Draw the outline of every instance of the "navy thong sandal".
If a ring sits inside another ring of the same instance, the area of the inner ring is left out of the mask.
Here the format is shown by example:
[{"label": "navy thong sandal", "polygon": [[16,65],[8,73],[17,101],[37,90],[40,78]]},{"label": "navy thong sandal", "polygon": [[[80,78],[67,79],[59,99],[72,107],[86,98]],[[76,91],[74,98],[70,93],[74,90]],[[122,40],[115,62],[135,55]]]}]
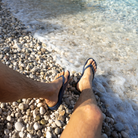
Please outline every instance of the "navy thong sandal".
[{"label": "navy thong sandal", "polygon": [[[89,59],[92,59],[95,63],[96,68],[97,70],[97,65],[96,61],[92,58],[91,58],[87,59],[83,67],[82,73],[80,78],[77,82],[77,85],[83,75],[85,70],[89,67],[91,67],[93,74],[93,79],[95,74],[95,73],[93,65],[91,64],[85,67],[85,66],[87,63]],[[76,88],[77,90],[77,86],[76,84]]]},{"label": "navy thong sandal", "polygon": [[56,105],[52,107],[48,107],[50,106],[47,107],[51,110],[57,110],[59,106],[60,106],[62,102],[62,98],[64,93],[64,91],[66,88],[68,84],[70,77],[70,71],[69,74],[67,82],[64,84],[65,80],[65,79],[64,75],[59,76],[57,79],[61,77],[62,77],[63,81],[62,86],[59,92],[58,99],[58,101]]}]

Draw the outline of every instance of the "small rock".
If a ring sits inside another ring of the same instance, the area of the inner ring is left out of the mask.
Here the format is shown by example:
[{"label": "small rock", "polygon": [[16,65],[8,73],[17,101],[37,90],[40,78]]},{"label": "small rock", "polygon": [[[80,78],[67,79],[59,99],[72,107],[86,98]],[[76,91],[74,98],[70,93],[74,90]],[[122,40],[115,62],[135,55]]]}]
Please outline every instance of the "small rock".
[{"label": "small rock", "polygon": [[107,138],[109,137],[105,134],[102,134],[101,138]]},{"label": "small rock", "polygon": [[62,104],[61,104],[58,109],[60,111],[62,111],[64,108]]},{"label": "small rock", "polygon": [[2,109],[5,108],[6,104],[5,103],[1,103],[1,107]]},{"label": "small rock", "polygon": [[65,98],[65,103],[68,105],[70,105],[70,100],[67,98]]},{"label": "small rock", "polygon": [[60,120],[64,122],[65,120],[65,116],[58,116],[57,120]]},{"label": "small rock", "polygon": [[7,129],[11,129],[12,127],[13,126],[9,123],[7,123]]},{"label": "small rock", "polygon": [[118,135],[116,131],[113,131],[112,134],[113,138],[118,138]]},{"label": "small rock", "polygon": [[63,110],[59,112],[60,117],[61,116],[64,116],[65,114],[65,110]]},{"label": "small rock", "polygon": [[2,114],[2,109],[0,107],[0,114]]},{"label": "small rock", "polygon": [[48,131],[46,133],[46,138],[52,138],[52,134]]},{"label": "small rock", "polygon": [[124,130],[124,128],[123,124],[119,123],[116,123],[114,126],[116,130],[120,132]]},{"label": "small rock", "polygon": [[33,126],[35,130],[39,130],[41,127],[39,123],[35,122]]},{"label": "small rock", "polygon": [[43,119],[39,122],[43,125],[47,124],[46,123],[46,120]]},{"label": "small rock", "polygon": [[26,137],[25,136],[25,133],[21,131],[20,133],[19,131],[19,136],[22,138]]},{"label": "small rock", "polygon": [[60,134],[60,128],[56,128],[55,131],[56,134]]},{"label": "small rock", "polygon": [[7,117],[7,121],[9,121],[9,123],[12,119],[12,118],[9,114]]},{"label": "small rock", "polygon": [[123,138],[129,138],[129,136],[126,132],[122,131],[121,130],[121,134]]},{"label": "small rock", "polygon": [[62,123],[58,120],[55,121],[55,122],[58,127],[62,127]]},{"label": "small rock", "polygon": [[20,122],[16,122],[15,124],[15,128],[17,131],[21,131],[22,127],[23,129],[23,124]]},{"label": "small rock", "polygon": [[40,114],[42,114],[42,116],[45,112],[45,111],[44,107],[40,107]]},{"label": "small rock", "polygon": [[5,129],[4,132],[5,135],[8,135],[10,133],[8,129]]},{"label": "small rock", "polygon": [[35,121],[39,121],[40,120],[40,116],[38,114],[35,118]]},{"label": "small rock", "polygon": [[20,110],[24,110],[25,107],[23,103],[20,103],[18,107],[19,107]]}]

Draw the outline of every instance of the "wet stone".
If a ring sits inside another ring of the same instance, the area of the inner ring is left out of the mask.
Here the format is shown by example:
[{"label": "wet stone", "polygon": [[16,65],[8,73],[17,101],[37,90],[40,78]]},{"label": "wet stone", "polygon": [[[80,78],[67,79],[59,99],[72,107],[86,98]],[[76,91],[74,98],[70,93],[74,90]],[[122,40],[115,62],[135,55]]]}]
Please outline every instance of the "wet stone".
[{"label": "wet stone", "polygon": [[116,130],[120,132],[124,130],[124,128],[123,124],[119,123],[116,123],[114,126]]}]

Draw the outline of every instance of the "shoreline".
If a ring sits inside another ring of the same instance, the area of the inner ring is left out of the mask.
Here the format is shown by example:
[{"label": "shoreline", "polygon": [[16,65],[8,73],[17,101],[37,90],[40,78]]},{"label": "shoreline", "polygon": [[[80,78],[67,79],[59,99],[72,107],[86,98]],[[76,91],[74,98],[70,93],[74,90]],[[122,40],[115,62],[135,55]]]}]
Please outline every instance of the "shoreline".
[{"label": "shoreline", "polygon": [[[49,137],[45,134],[50,133],[49,135],[55,137],[60,137],[61,132],[63,131],[65,127],[68,122],[72,112],[73,112],[73,108],[79,96],[78,96],[74,86],[80,76],[79,73],[76,73],[71,76],[72,79],[64,95],[63,99],[63,103],[57,111],[53,112],[48,110],[42,98],[38,99],[35,98],[31,99],[24,99],[11,103],[0,103],[0,127],[2,127],[0,132],[0,136],[6,138],[11,137],[13,138],[19,136],[19,137],[28,136],[29,138],[36,137]],[[30,32],[26,31],[25,27],[19,20],[12,16],[11,12],[6,10],[3,6],[0,14],[1,18],[0,39],[0,58],[3,63],[24,75],[28,77],[37,81],[46,82],[52,81],[55,75],[60,72],[64,69],[53,61],[53,59],[48,50],[43,47],[43,43],[33,38]],[[95,92],[96,99],[101,110],[102,110],[104,117],[102,132],[102,138],[114,137],[115,138],[120,137],[125,137],[125,138],[129,137],[127,133],[124,129],[118,122],[116,123],[113,117],[109,112],[105,105],[100,99],[100,92]],[[17,131],[15,127],[15,122],[20,122],[24,127],[23,131]],[[33,112],[41,108],[43,108],[45,112],[43,115],[39,114],[40,115],[33,116]],[[59,119],[62,123],[62,128],[56,127],[54,120]],[[38,131],[33,127],[35,123],[39,124],[41,126]],[[65,111],[64,115],[60,115],[60,111]],[[25,104],[29,106],[26,108],[22,108]],[[2,4],[1,0],[0,4]],[[11,110],[9,113],[9,109]]]}]

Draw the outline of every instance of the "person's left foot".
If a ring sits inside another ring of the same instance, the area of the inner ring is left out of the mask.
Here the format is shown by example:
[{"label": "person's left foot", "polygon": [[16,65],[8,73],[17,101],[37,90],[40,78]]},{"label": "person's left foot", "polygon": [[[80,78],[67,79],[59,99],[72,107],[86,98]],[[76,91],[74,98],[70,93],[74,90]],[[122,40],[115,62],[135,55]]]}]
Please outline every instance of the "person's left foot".
[{"label": "person's left foot", "polygon": [[[66,73],[62,72],[60,73],[56,76],[54,81],[49,84],[52,84],[53,90],[52,88],[51,95],[48,99],[45,99],[46,102],[49,107],[51,107],[55,106],[58,101],[58,95],[63,83],[63,78],[59,76],[64,75],[65,80],[64,83],[66,83],[68,79],[69,73],[69,71],[64,72]],[[59,77],[61,78],[58,78]]]}]

